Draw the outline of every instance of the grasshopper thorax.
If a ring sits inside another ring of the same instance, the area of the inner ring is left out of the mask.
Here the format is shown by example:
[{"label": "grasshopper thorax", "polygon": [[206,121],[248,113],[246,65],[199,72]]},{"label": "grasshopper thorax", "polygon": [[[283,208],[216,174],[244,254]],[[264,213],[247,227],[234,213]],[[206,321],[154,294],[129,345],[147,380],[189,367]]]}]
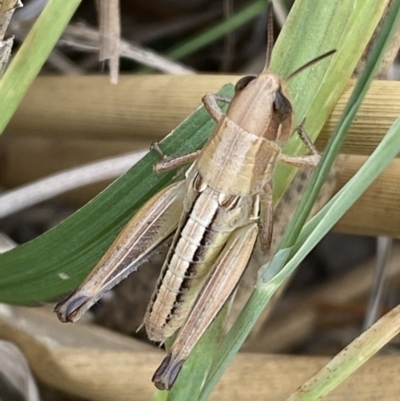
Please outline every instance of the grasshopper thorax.
[{"label": "grasshopper thorax", "polygon": [[263,72],[257,76],[248,76],[240,79],[235,86],[235,95],[231,102],[230,106],[227,113],[227,117],[247,131],[252,133],[269,141],[273,141],[280,145],[285,144],[289,138],[291,133],[293,116],[293,110],[291,102],[281,79],[276,75],[269,72]]}]

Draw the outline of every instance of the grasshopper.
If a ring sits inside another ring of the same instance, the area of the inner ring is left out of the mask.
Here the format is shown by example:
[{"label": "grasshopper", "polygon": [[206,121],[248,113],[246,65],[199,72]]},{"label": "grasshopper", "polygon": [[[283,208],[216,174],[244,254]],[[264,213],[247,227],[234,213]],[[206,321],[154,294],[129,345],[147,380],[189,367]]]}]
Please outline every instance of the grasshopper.
[{"label": "grasshopper", "polygon": [[[162,343],[181,328],[174,344],[153,377],[153,381],[159,389],[169,389],[175,381],[184,362],[199,339],[234,291],[247,265],[258,238],[264,251],[271,247],[273,224],[272,180],[275,167],[278,162],[301,168],[312,168],[318,164],[320,156],[302,126],[293,131],[293,107],[283,79],[268,71],[269,62],[272,51],[272,18],[270,13],[267,58],[264,69],[259,75],[241,78],[236,84],[233,99],[226,99],[210,93],[202,99],[205,107],[217,124],[214,132],[202,150],[190,154],[163,160],[154,167],[160,172],[193,162],[183,181],[168,186],[148,201],[126,226],[94,269],[77,290],[56,306],[55,310],[61,322],[75,322],[107,291],[136,269],[150,252],[175,231],[174,237],[144,319],[144,325],[149,339]],[[281,148],[291,136],[295,130],[312,153],[305,156],[291,156],[282,153]],[[316,58],[290,74],[286,81],[313,64],[331,55],[333,50]],[[225,116],[217,101],[226,101],[230,103]]]}]

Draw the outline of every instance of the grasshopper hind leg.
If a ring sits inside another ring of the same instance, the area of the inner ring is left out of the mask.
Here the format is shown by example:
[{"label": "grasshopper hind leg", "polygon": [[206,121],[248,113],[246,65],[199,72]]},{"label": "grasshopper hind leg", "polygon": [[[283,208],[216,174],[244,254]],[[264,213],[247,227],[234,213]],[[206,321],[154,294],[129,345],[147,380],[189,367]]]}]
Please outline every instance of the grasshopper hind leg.
[{"label": "grasshopper hind leg", "polygon": [[160,390],[170,389],[174,383],[184,362],[202,335],[235,290],[239,280],[244,272],[252,253],[258,234],[257,223],[253,222],[234,231],[223,249],[199,294],[189,314],[179,332],[175,341],[168,354],[151,379]]},{"label": "grasshopper hind leg", "polygon": [[112,245],[93,270],[76,291],[71,294],[68,298],[56,305],[55,311],[62,322],[75,322],[102,296],[104,292],[108,291],[131,273],[137,270],[153,249],[174,232],[178,224],[183,208],[183,200],[185,193],[184,181],[180,181],[165,188],[147,202],[129,222],[117,237]]}]

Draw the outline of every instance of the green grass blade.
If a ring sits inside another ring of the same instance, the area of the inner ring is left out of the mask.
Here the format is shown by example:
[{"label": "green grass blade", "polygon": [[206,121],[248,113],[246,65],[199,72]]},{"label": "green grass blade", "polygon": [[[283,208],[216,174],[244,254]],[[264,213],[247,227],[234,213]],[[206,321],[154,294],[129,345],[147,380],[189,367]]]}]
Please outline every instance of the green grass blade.
[{"label": "green grass blade", "polygon": [[296,252],[284,268],[298,265],[310,251],[337,222],[371,184],[382,172],[396,155],[400,152],[400,118],[398,118],[380,144],[367,161],[351,179],[326,205],[304,228],[300,234],[295,247]]},{"label": "green grass blade", "polygon": [[[342,189],[309,224],[315,227],[309,236],[307,226],[300,236],[300,245],[297,252],[284,268],[293,270],[304,258],[308,254],[310,247],[315,246],[343,215],[354,202],[356,197],[360,196],[388,165],[393,158],[400,152],[400,118],[398,118],[372,155],[351,180]],[[314,400],[319,399],[335,388],[372,356],[395,335],[400,329],[398,321],[399,317],[398,307],[386,315],[367,331],[347,347],[345,352],[340,353],[314,377],[307,384],[301,392],[297,392],[289,398],[290,401],[301,400]]]},{"label": "green grass blade", "polygon": [[4,74],[0,82],[0,134],[2,133],[13,115],[31,84],[36,77],[75,11],[81,1],[79,0],[50,0],[40,15]]},{"label": "green grass blade", "polygon": [[[142,205],[152,196],[175,179],[176,171],[162,174],[153,174],[152,167],[159,159],[157,152],[151,152],[128,172],[72,216],[53,229],[31,242],[0,255],[0,302],[16,304],[31,304],[52,299],[77,287],[105,252],[122,228]],[[168,155],[181,154],[200,148],[205,142],[215,125],[204,108],[201,108],[179,126],[172,134],[162,141],[162,148]],[[227,85],[220,93],[230,97],[233,90],[232,85]]]},{"label": "green grass blade", "polygon": [[249,5],[233,15],[229,19],[225,20],[197,35],[189,39],[183,43],[175,47],[166,54],[170,59],[180,59],[204,47],[243,25],[265,11],[267,5],[270,0],[256,0],[249,4]]},{"label": "green grass blade", "polygon": [[380,319],[369,329],[362,334],[331,360],[331,361],[290,396],[286,401],[312,401],[321,399],[341,383],[367,361],[400,332],[400,305],[395,308]]}]

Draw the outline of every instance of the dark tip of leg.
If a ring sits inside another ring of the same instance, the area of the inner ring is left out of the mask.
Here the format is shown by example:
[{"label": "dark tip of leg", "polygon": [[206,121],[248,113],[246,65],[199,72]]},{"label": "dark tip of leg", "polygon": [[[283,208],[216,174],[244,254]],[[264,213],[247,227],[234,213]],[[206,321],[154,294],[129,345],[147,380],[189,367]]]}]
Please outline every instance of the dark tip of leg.
[{"label": "dark tip of leg", "polygon": [[161,390],[167,390],[171,389],[178,376],[184,362],[184,359],[177,362],[172,362],[172,354],[168,354],[154,374],[152,380],[156,387]]},{"label": "dark tip of leg", "polygon": [[55,306],[54,310],[57,314],[60,321],[65,322],[72,322],[76,321],[76,317],[81,307],[87,302],[89,298],[83,295],[74,298],[73,294],[65,300],[59,303]]}]

